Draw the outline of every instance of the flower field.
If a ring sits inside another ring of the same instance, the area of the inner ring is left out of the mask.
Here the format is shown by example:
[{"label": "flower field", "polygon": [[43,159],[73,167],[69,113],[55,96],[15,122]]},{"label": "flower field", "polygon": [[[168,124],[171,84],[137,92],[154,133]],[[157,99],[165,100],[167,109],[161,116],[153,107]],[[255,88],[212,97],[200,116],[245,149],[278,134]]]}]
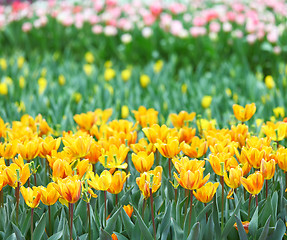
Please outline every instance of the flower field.
[{"label": "flower field", "polygon": [[148,2],[144,1],[89,0],[85,1],[5,1],[0,7],[0,207],[0,239],[50,239],[88,239],[148,239],[241,239],[286,239],[287,205],[287,119],[285,115],[287,84],[287,2],[283,0],[229,1],[202,0],[181,2],[159,1]]}]

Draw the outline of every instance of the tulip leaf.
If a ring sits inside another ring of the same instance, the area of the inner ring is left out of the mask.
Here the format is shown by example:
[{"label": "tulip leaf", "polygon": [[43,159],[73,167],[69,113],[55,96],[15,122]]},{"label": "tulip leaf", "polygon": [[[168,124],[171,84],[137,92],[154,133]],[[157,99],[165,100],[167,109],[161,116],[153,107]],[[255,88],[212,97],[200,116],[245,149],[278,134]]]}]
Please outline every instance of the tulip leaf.
[{"label": "tulip leaf", "polygon": [[133,230],[135,226],[133,222],[132,222],[130,218],[124,210],[122,210],[121,213],[122,218],[124,226],[130,238],[131,238],[132,234],[132,230]]},{"label": "tulip leaf", "polygon": [[103,229],[101,227],[100,234],[100,240],[112,240],[112,238],[110,234]]},{"label": "tulip leaf", "polygon": [[18,227],[13,223],[12,224],[12,225],[14,232],[16,236],[16,239],[19,240],[25,240],[25,239],[22,234]]},{"label": "tulip leaf", "polygon": [[261,240],[266,240],[268,235],[270,222],[271,216],[269,216],[268,220],[266,222],[262,232],[259,238]]},{"label": "tulip leaf", "polygon": [[139,224],[140,229],[145,239],[148,240],[153,239],[153,238],[142,218],[138,212],[136,208],[134,208],[135,215],[137,216],[137,220]]},{"label": "tulip leaf", "polygon": [[25,218],[23,222],[23,225],[21,227],[21,231],[22,231],[25,236],[28,231],[30,227],[31,222],[30,224],[30,222],[31,214],[27,213]]},{"label": "tulip leaf", "polygon": [[34,232],[33,233],[33,239],[42,239],[42,235],[44,234],[46,223],[45,212],[41,217],[38,223],[35,228]]},{"label": "tulip leaf", "polygon": [[128,240],[128,238],[127,238],[123,235],[119,233],[115,232],[114,232],[117,237],[118,240]]},{"label": "tulip leaf", "polygon": [[236,222],[235,215],[237,215],[240,209],[241,205],[241,198],[240,200],[237,204],[237,206],[232,215],[229,219],[224,227],[224,229],[221,235],[221,239],[225,239],[228,235],[229,233],[233,228],[234,223]]},{"label": "tulip leaf", "polygon": [[278,239],[282,239],[285,233],[286,229],[286,227],[284,223],[281,219],[279,219],[276,224],[274,232],[268,237],[268,240]]},{"label": "tulip leaf", "polygon": [[50,237],[49,236],[48,240],[58,240],[62,237],[63,233],[63,231],[59,231],[61,232],[58,232],[54,234]]},{"label": "tulip leaf", "polygon": [[256,207],[256,209],[251,220],[248,228],[251,235],[255,237],[258,227],[258,207]]},{"label": "tulip leaf", "polygon": [[241,240],[248,240],[248,238],[244,228],[240,219],[236,216],[235,216],[238,230],[239,235],[240,239]]},{"label": "tulip leaf", "polygon": [[214,229],[217,237],[218,235],[218,238],[221,234],[221,231],[219,223],[218,214],[217,199],[218,198],[214,197],[213,208],[213,213],[212,211],[214,225]]},{"label": "tulip leaf", "polygon": [[83,222],[87,221],[87,203],[83,200],[81,199],[77,205],[77,206],[75,210],[74,215],[75,217],[78,216],[81,218],[82,222]]},{"label": "tulip leaf", "polygon": [[160,228],[161,238],[162,240],[167,239],[168,236],[170,231],[171,217],[171,206],[169,201],[167,206],[165,213],[161,222]]},{"label": "tulip leaf", "polygon": [[272,196],[271,202],[272,210],[272,215],[274,222],[277,220],[277,214],[278,198],[278,193],[279,192],[275,191]]},{"label": "tulip leaf", "polygon": [[86,240],[88,236],[88,233],[86,233],[82,235],[77,237],[77,240]]},{"label": "tulip leaf", "polygon": [[5,240],[17,240],[16,235],[17,234],[13,233]]},{"label": "tulip leaf", "polygon": [[193,226],[187,239],[188,240],[199,240],[200,234],[200,223],[198,222],[196,222]]},{"label": "tulip leaf", "polygon": [[206,206],[205,206],[197,216],[197,220],[199,221],[204,218],[206,213],[212,209],[212,203],[210,203]]},{"label": "tulip leaf", "polygon": [[210,217],[209,216],[207,224],[202,226],[203,234],[203,239],[207,240],[216,238],[214,236],[214,226],[213,217],[211,214]]},{"label": "tulip leaf", "polygon": [[133,229],[132,230],[132,234],[130,239],[136,240],[140,240],[142,239],[142,235],[138,233],[140,232],[139,221],[136,221],[136,222]]},{"label": "tulip leaf", "polygon": [[107,224],[105,228],[105,231],[111,234],[113,233],[111,232],[113,232],[116,225],[116,222],[118,218],[118,216],[120,213],[121,208],[119,208],[112,216],[111,218],[107,220]]},{"label": "tulip leaf", "polygon": [[183,235],[184,235],[183,231],[178,225],[176,221],[172,218],[171,219],[171,225],[174,232],[175,238],[176,239],[183,239]]}]

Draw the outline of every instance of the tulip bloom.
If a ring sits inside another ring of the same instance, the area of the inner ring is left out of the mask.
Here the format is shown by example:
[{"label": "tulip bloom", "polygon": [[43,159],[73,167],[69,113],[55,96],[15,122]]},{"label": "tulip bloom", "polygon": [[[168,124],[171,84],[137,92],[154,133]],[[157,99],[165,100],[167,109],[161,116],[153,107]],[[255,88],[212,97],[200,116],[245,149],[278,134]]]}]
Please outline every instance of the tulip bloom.
[{"label": "tulip bloom", "polygon": [[79,200],[81,196],[82,190],[81,181],[79,180],[77,175],[73,176],[74,177],[69,176],[64,179],[60,179],[58,180],[58,184],[53,184],[56,189],[62,197],[65,200],[69,203],[73,204]]},{"label": "tulip bloom", "polygon": [[40,147],[39,156],[42,158],[46,158],[47,155],[51,156],[53,150],[57,151],[58,150],[61,143],[61,138],[54,139],[52,136],[48,136],[40,143]]},{"label": "tulip bloom", "polygon": [[263,174],[260,172],[258,171],[248,176],[247,179],[243,177],[241,178],[241,182],[244,187],[249,193],[253,195],[257,195],[261,190],[263,186],[264,180]]},{"label": "tulip bloom", "polygon": [[152,193],[156,192],[159,188],[161,185],[162,174],[162,170],[163,170],[161,166],[157,166],[154,170],[151,170],[147,172],[142,173],[140,176],[141,177],[136,178],[136,182],[144,197],[146,199],[150,197],[150,188],[152,189]]},{"label": "tulip bloom", "polygon": [[138,152],[138,154],[132,154],[132,161],[137,171],[140,173],[146,172],[150,170],[154,163],[154,156],[153,152],[148,155],[145,151],[141,151],[143,152]]},{"label": "tulip bloom", "polygon": [[172,161],[178,173],[179,173],[183,170],[187,171],[188,170],[192,171],[193,172],[199,169],[204,167],[205,163],[205,161],[203,160],[192,159],[192,160],[187,157],[183,157],[179,159],[177,158],[173,158]]},{"label": "tulip bloom", "polygon": [[239,165],[235,168],[231,168],[229,171],[229,176],[226,171],[224,174],[224,180],[227,186],[231,188],[231,189],[228,194],[227,198],[230,199],[232,199],[232,197],[231,197],[234,191],[234,189],[238,188],[241,184],[241,177],[243,177],[243,171],[242,169]]},{"label": "tulip bloom", "polygon": [[158,121],[158,111],[154,110],[153,108],[147,109],[143,106],[140,106],[138,110],[139,111],[134,110],[132,111],[135,117],[136,121],[140,122],[139,123],[143,128],[148,126],[152,126],[152,125],[157,123]]},{"label": "tulip bloom", "polygon": [[105,170],[104,170],[99,177],[97,173],[94,177],[94,175],[92,172],[90,175],[91,180],[89,180],[87,181],[89,185],[93,188],[97,190],[105,191],[108,190],[112,182],[112,175],[109,171]]},{"label": "tulip bloom", "polygon": [[193,193],[197,200],[204,203],[207,203],[211,201],[219,185],[219,183],[218,182],[214,183],[208,182],[210,183],[207,183],[203,186],[195,191]]},{"label": "tulip bloom", "polygon": [[251,148],[247,149],[248,148],[242,148],[242,153],[241,151],[242,158],[243,158],[247,159],[248,163],[253,167],[256,169],[258,169],[260,168],[261,160],[264,159],[268,159],[272,151],[272,148],[270,147],[265,147],[261,150],[259,150],[255,148]]},{"label": "tulip bloom", "polygon": [[235,116],[239,121],[243,122],[247,121],[253,116],[256,111],[256,108],[255,103],[251,103],[253,104],[249,104],[245,105],[245,108],[239,105],[235,104],[233,106],[233,111]]},{"label": "tulip bloom", "polygon": [[26,141],[23,143],[18,143],[17,150],[17,151],[25,160],[29,161],[37,157],[39,153],[40,149],[39,145],[40,143],[38,138],[34,138],[34,139],[30,141]]},{"label": "tulip bloom", "polygon": [[220,176],[224,176],[224,171],[229,171],[230,168],[233,168],[237,166],[238,164],[235,158],[228,153],[219,153],[217,154],[211,154],[209,157],[209,162],[212,167],[214,172],[218,175]]},{"label": "tulip bloom", "polygon": [[208,144],[207,143],[204,139],[199,139],[197,136],[192,138],[191,143],[190,145],[185,143],[183,143],[181,144],[182,150],[184,153],[186,155],[192,158],[199,158],[203,156],[206,152],[208,148]]},{"label": "tulip bloom", "polygon": [[84,159],[84,160],[78,162],[77,167],[76,165],[77,170],[77,174],[81,180],[87,172],[92,171],[92,166],[89,161],[88,159]]},{"label": "tulip bloom", "polygon": [[[20,168],[17,164],[13,163],[10,166],[5,169],[4,174],[7,184],[14,188],[17,187],[18,183],[17,181],[19,180],[20,184],[20,185],[24,185],[30,176],[31,175],[28,163],[24,165],[23,168]],[[19,171],[19,175],[20,179],[17,179],[17,171]]]},{"label": "tulip bloom", "polygon": [[129,217],[131,217],[133,212],[133,207],[130,205],[124,205],[123,208],[125,212],[126,212]]},{"label": "tulip bloom", "polygon": [[158,150],[162,155],[163,156],[167,158],[172,158],[176,156],[181,150],[178,139],[176,138],[170,137],[167,139],[167,143],[163,143],[162,141],[158,139],[156,144],[155,145]]},{"label": "tulip bloom", "polygon": [[169,132],[170,132],[170,128],[169,128],[165,125],[160,126],[157,124],[155,124],[150,127],[143,128],[142,130],[147,138],[148,138],[149,142],[154,144],[158,141],[157,140],[165,141]]},{"label": "tulip bloom", "polygon": [[60,195],[59,193],[54,186],[54,184],[53,183],[49,183],[46,188],[42,186],[39,187],[41,191],[41,200],[44,205],[50,206],[54,204],[55,204],[58,199]]},{"label": "tulip bloom", "polygon": [[260,169],[261,173],[262,172],[264,179],[268,180],[272,178],[274,176],[275,170],[275,163],[274,159],[272,159],[269,161],[268,162],[263,159],[262,158]]},{"label": "tulip bloom", "polygon": [[0,155],[6,159],[11,159],[15,156],[17,152],[17,148],[18,142],[17,140],[14,140],[10,142],[0,143]]},{"label": "tulip bloom", "polygon": [[109,192],[113,194],[118,194],[122,191],[124,183],[126,182],[127,177],[129,177],[130,176],[125,174],[127,173],[121,171],[117,171],[113,174],[112,179],[110,186],[107,190]]},{"label": "tulip bloom", "polygon": [[276,155],[276,159],[279,167],[285,172],[287,172],[287,149],[285,148],[279,148],[277,151]]},{"label": "tulip bloom", "polygon": [[190,144],[196,133],[196,129],[194,128],[183,126],[185,127],[180,128],[178,133],[177,135],[180,143],[185,142],[186,144]]},{"label": "tulip bloom", "polygon": [[192,121],[195,117],[196,113],[194,112],[190,113],[190,114],[185,111],[182,111],[178,114],[173,113],[169,115],[171,121],[174,127],[179,129],[180,128],[184,126],[187,121]]},{"label": "tulip bloom", "polygon": [[277,141],[279,141],[283,140],[286,136],[287,127],[287,123],[283,122],[278,122],[275,124],[271,122],[267,122],[267,125],[263,125],[262,128],[263,131],[265,135],[271,138],[271,140],[279,142]]},{"label": "tulip bloom", "polygon": [[26,188],[22,186],[20,189],[22,195],[27,205],[31,208],[35,208],[39,205],[41,197],[41,189],[38,187],[33,187],[32,189],[30,188]]},{"label": "tulip bloom", "polygon": [[154,147],[154,144],[150,143],[149,144],[145,138],[141,138],[138,142],[139,143],[131,144],[130,146],[131,148],[136,154],[140,152],[144,152],[143,151],[147,153],[147,155],[151,155],[149,154],[156,151],[155,145]]}]

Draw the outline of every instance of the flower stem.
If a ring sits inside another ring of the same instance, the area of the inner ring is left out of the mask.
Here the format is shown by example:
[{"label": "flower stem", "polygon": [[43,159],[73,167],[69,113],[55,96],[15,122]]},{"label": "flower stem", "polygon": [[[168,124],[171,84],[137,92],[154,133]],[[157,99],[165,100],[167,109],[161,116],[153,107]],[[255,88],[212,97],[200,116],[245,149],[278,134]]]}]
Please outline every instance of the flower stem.
[{"label": "flower stem", "polygon": [[268,180],[266,179],[265,181],[266,185],[266,200],[268,196]]},{"label": "flower stem", "polygon": [[105,208],[105,215],[104,217],[105,227],[106,225],[107,211],[107,205],[106,207],[107,203],[106,205],[107,199],[106,191],[104,191],[104,200],[105,204],[104,202]]},{"label": "flower stem", "polygon": [[0,207],[3,207],[4,203],[4,201],[3,198],[4,200],[3,193],[3,189],[1,189],[0,194]]},{"label": "flower stem", "polygon": [[144,220],[144,213],[146,205],[146,199],[143,199],[142,213],[142,217]]},{"label": "flower stem", "polygon": [[256,207],[258,207],[258,194],[255,195],[256,203]]},{"label": "flower stem", "polygon": [[156,166],[159,166],[159,152],[157,148],[156,151]]},{"label": "flower stem", "polygon": [[115,205],[119,204],[118,203],[118,194],[115,194]]},{"label": "flower stem", "polygon": [[87,202],[87,208],[88,222],[88,232],[89,240],[91,240],[91,223],[90,208],[90,202]]},{"label": "flower stem", "polygon": [[[206,224],[208,221],[208,213],[206,211]],[[205,208],[207,205],[207,203],[204,203]]]},{"label": "flower stem", "polygon": [[51,207],[49,204],[48,209],[48,213],[49,217],[48,215],[49,219],[49,235],[51,236],[52,235],[52,231],[51,218]]},{"label": "flower stem", "polygon": [[153,201],[152,188],[150,188],[150,198],[151,208],[152,220],[153,226],[154,236],[154,240],[156,240],[156,234],[155,221],[154,216]]},{"label": "flower stem", "polygon": [[20,194],[20,183],[18,180],[17,185],[17,187],[15,189],[16,205],[16,224],[18,225],[19,208]]},{"label": "flower stem", "polygon": [[171,158],[169,158],[169,177],[171,180]]},{"label": "flower stem", "polygon": [[177,202],[177,188],[175,188],[175,202]]},{"label": "flower stem", "polygon": [[34,173],[34,182],[35,186],[37,186],[36,173]]},{"label": "flower stem", "polygon": [[34,213],[33,215],[34,211],[34,208],[31,208],[31,240],[33,240],[33,217]]},{"label": "flower stem", "polygon": [[71,203],[69,203],[70,211],[70,240],[72,240],[72,235],[73,231],[72,233],[73,225],[73,204]]},{"label": "flower stem", "polygon": [[252,196],[250,193],[249,197],[249,201],[248,210],[248,221],[250,221],[250,212],[251,200]]},{"label": "flower stem", "polygon": [[190,205],[189,220],[189,234],[191,230],[191,221],[192,211],[193,197],[193,190],[190,190]]},{"label": "flower stem", "polygon": [[222,176],[220,176],[220,180],[222,187],[222,199],[221,214],[221,231],[223,231],[224,225],[224,177]]}]

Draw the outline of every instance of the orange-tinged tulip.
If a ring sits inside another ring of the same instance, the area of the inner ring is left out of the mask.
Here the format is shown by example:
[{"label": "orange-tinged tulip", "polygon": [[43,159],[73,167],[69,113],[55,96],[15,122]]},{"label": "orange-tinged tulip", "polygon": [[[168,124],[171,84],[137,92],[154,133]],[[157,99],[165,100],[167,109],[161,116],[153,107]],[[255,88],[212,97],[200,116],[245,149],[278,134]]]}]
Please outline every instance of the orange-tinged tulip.
[{"label": "orange-tinged tulip", "polygon": [[255,103],[251,103],[253,104],[249,104],[245,105],[245,108],[239,105],[235,104],[233,106],[233,111],[235,116],[239,121],[243,122],[247,121],[253,116],[256,111],[256,108]]},{"label": "orange-tinged tulip", "polygon": [[112,175],[109,171],[105,170],[100,174],[100,176],[99,177],[97,173],[95,176],[92,172],[90,175],[90,180],[87,181],[89,185],[93,188],[97,190],[105,191],[108,190],[112,182]]},{"label": "orange-tinged tulip", "polygon": [[34,138],[34,139],[30,141],[26,141],[23,143],[18,143],[17,150],[17,151],[25,160],[29,161],[37,157],[39,153],[40,150],[39,143],[40,145],[39,138]]},{"label": "orange-tinged tulip", "polygon": [[246,140],[246,146],[250,148],[258,148],[256,149],[261,150],[266,147],[269,147],[271,143],[271,138],[267,137],[263,138],[260,138],[256,136],[254,136],[250,137],[250,138]]},{"label": "orange-tinged tulip", "polygon": [[15,157],[15,156],[17,152],[17,150],[18,140],[12,140],[11,142],[7,142],[3,143],[0,144],[0,155],[6,159],[10,159],[14,157]]},{"label": "orange-tinged tulip", "polygon": [[133,151],[137,154],[138,152],[142,152],[143,151],[147,153],[149,156],[153,151],[153,154],[156,150],[155,146],[153,145],[155,144],[149,143],[148,143],[146,139],[142,138],[137,142],[139,143],[131,144],[130,146]]},{"label": "orange-tinged tulip", "polygon": [[[243,227],[246,233],[247,235],[249,231],[249,226],[250,222],[249,221],[246,221],[242,222]],[[234,226],[238,232],[238,230],[237,223],[235,223]]]},{"label": "orange-tinged tulip", "polygon": [[82,191],[81,181],[79,180],[77,175],[72,176],[74,177],[69,176],[64,179],[60,179],[58,180],[58,184],[54,184],[54,186],[57,190],[63,199],[69,203],[75,203],[80,199]]},{"label": "orange-tinged tulip", "polygon": [[148,109],[147,110],[144,106],[140,106],[138,110],[139,111],[134,110],[132,111],[135,117],[135,118],[143,128],[145,127],[152,126],[152,125],[157,123],[158,121],[158,112],[152,108]]},{"label": "orange-tinged tulip", "polygon": [[112,238],[112,240],[118,240],[117,236],[114,232],[111,236]]},{"label": "orange-tinged tulip", "polygon": [[49,183],[46,188],[42,186],[39,187],[41,191],[41,200],[44,205],[50,206],[54,204],[55,204],[58,199],[60,195],[59,193],[54,186],[54,183]]},{"label": "orange-tinged tulip", "polygon": [[241,182],[244,187],[249,193],[253,195],[257,195],[261,190],[263,186],[264,182],[264,178],[262,173],[258,171],[250,175],[246,178],[242,177],[241,180]]},{"label": "orange-tinged tulip", "polygon": [[133,207],[130,205],[124,205],[123,208],[125,212],[126,212],[129,217],[131,217],[133,212]]},{"label": "orange-tinged tulip", "polygon": [[41,137],[45,135],[47,135],[51,133],[53,133],[53,129],[50,127],[49,126],[45,119],[44,120],[41,114],[38,114],[35,119],[35,124],[38,125],[38,129],[39,131],[38,135]]},{"label": "orange-tinged tulip", "polygon": [[280,168],[285,172],[287,172],[287,149],[283,148],[279,148],[276,153],[276,158],[279,168]]},{"label": "orange-tinged tulip", "polygon": [[255,149],[257,148],[252,148],[246,149],[248,148],[242,148],[242,152],[241,153],[243,159],[244,157],[253,168],[258,169],[260,168],[261,160],[264,159],[268,160],[273,149],[270,147],[266,147],[261,150]]},{"label": "orange-tinged tulip", "polygon": [[0,117],[0,139],[2,137],[6,138],[6,134],[8,123],[5,123],[3,119]]},{"label": "orange-tinged tulip", "polygon": [[132,161],[137,171],[140,173],[146,172],[150,170],[153,165],[154,161],[154,155],[155,154],[151,153],[149,155],[145,152],[138,152],[138,154],[132,154]]},{"label": "orange-tinged tulip", "polygon": [[31,189],[30,187],[26,188],[22,186],[20,189],[22,195],[27,205],[31,208],[35,208],[39,205],[41,197],[41,189],[39,187],[35,187],[35,186]]},{"label": "orange-tinged tulip", "polygon": [[163,156],[167,158],[172,158],[176,156],[181,150],[178,139],[177,138],[169,137],[166,143],[164,143],[160,140],[158,139],[156,144],[155,145],[158,150],[162,155]]},{"label": "orange-tinged tulip", "polygon": [[215,194],[217,189],[219,185],[219,183],[218,182],[214,183],[208,182],[203,186],[195,191],[193,193],[197,200],[201,202],[206,203],[210,202]]},{"label": "orange-tinged tulip", "polygon": [[248,131],[248,126],[244,124],[239,124],[236,126],[231,126],[231,131],[232,141],[234,141],[238,142],[240,147],[241,147],[245,146],[246,142],[246,140],[250,135],[250,133]]},{"label": "orange-tinged tulip", "polygon": [[19,178],[20,185],[24,185],[30,176],[31,175],[28,163],[24,165],[23,168],[20,168],[17,164],[13,163],[10,166],[5,169],[4,173],[7,184],[14,188],[17,187],[17,170],[19,173],[20,180]]},{"label": "orange-tinged tulip", "polygon": [[88,159],[84,159],[84,160],[78,162],[76,167],[77,169],[77,174],[79,177],[79,179],[82,179],[87,172],[92,171],[92,166],[89,161]]},{"label": "orange-tinged tulip", "polygon": [[240,185],[241,187],[241,177],[243,177],[243,173],[242,169],[239,165],[235,168],[231,168],[229,171],[229,173],[228,175],[226,171],[224,174],[224,180],[227,186],[234,189],[239,187]]},{"label": "orange-tinged tulip", "polygon": [[142,173],[140,176],[141,177],[136,178],[136,182],[143,195],[145,198],[146,199],[150,197],[150,188],[152,189],[152,193],[156,192],[159,188],[161,186],[162,172],[162,168],[161,166],[157,166],[154,170],[151,170],[147,172]]},{"label": "orange-tinged tulip", "polygon": [[64,145],[65,145],[64,150],[65,151],[69,154],[75,159],[82,158],[89,154],[90,149],[93,139],[91,136],[87,135],[79,135],[81,136],[75,135],[67,135],[62,138]]},{"label": "orange-tinged tulip", "polygon": [[102,154],[99,158],[99,162],[106,168],[116,168],[123,169],[127,168],[127,163],[124,163],[124,162],[129,151],[129,150],[130,149],[123,144],[118,148],[116,145],[110,145],[108,150],[106,150],[102,149]]},{"label": "orange-tinged tulip", "polygon": [[112,180],[110,186],[107,190],[109,192],[113,194],[117,194],[121,192],[123,188],[123,186],[126,181],[127,177],[129,177],[129,175],[126,175],[126,173],[122,171],[116,171],[112,176]]},{"label": "orange-tinged tulip", "polygon": [[52,136],[47,136],[40,144],[40,149],[39,156],[42,158],[46,158],[47,155],[51,156],[53,150],[57,151],[58,150],[61,143],[61,138],[54,139]]},{"label": "orange-tinged tulip", "polygon": [[264,133],[267,137],[271,138],[271,140],[275,141],[279,141],[283,140],[286,136],[287,127],[287,123],[283,122],[279,122],[275,123],[271,122],[267,122],[267,124],[262,126],[262,129]]},{"label": "orange-tinged tulip", "polygon": [[224,171],[228,171],[232,168],[233,168],[237,167],[238,163],[235,158],[228,153],[219,153],[217,154],[211,154],[209,157],[209,162],[212,167],[214,172],[218,175],[220,176],[224,176]]},{"label": "orange-tinged tulip", "polygon": [[192,140],[196,133],[196,129],[194,128],[183,126],[185,127],[180,128],[178,133],[177,135],[180,143],[183,142],[188,143],[186,144],[190,144],[192,141]]},{"label": "orange-tinged tulip", "polygon": [[214,145],[219,143],[224,146],[227,146],[231,141],[231,137],[230,130],[228,129],[223,129],[217,130],[219,129],[212,129],[214,130],[210,130],[204,131],[204,135],[207,140],[209,146],[214,146]]},{"label": "orange-tinged tulip", "polygon": [[202,187],[209,179],[210,175],[210,173],[206,176],[203,179],[203,174],[204,168],[201,168],[193,172],[189,170],[182,170],[180,173],[180,178],[174,171],[174,176],[180,185],[184,188],[190,190],[198,189]]},{"label": "orange-tinged tulip", "polygon": [[262,158],[260,169],[261,173],[262,172],[264,179],[268,180],[272,178],[274,176],[275,170],[275,161],[276,160],[272,159],[269,161],[268,162],[263,159]]},{"label": "orange-tinged tulip", "polygon": [[54,163],[52,168],[53,172],[52,174],[53,176],[53,180],[56,181],[60,178],[61,179],[63,179],[67,177],[72,175],[73,171],[70,165],[67,161],[61,159],[57,159]]},{"label": "orange-tinged tulip", "polygon": [[100,155],[101,157],[101,148],[102,148],[98,142],[94,141],[92,141],[92,143],[90,147],[90,151],[88,155],[85,158],[89,159],[89,162],[92,164],[96,164],[99,160]]},{"label": "orange-tinged tulip", "polygon": [[226,143],[224,142],[218,142],[212,146],[213,145],[209,146],[211,153],[215,154],[220,153],[228,153],[233,156],[238,150],[237,149],[239,144],[236,142],[232,142],[234,141],[230,142],[226,145]]},{"label": "orange-tinged tulip", "polygon": [[181,111],[179,114],[171,113],[169,116],[174,127],[176,128],[180,128],[184,126],[187,121],[191,121],[190,122],[195,118],[196,114],[195,112],[189,113],[188,113],[185,111]]},{"label": "orange-tinged tulip", "polygon": [[199,158],[203,156],[206,152],[208,148],[208,144],[207,143],[204,139],[200,139],[196,136],[197,137],[193,137],[190,145],[185,143],[182,143],[181,146],[183,153],[188,156],[192,158]]},{"label": "orange-tinged tulip", "polygon": [[78,114],[74,115],[73,119],[74,119],[76,123],[81,127],[79,128],[89,131],[92,127],[97,121],[98,120],[96,115],[95,112],[94,112],[88,111],[90,112]]},{"label": "orange-tinged tulip", "polygon": [[148,139],[150,143],[156,144],[157,140],[165,141],[170,130],[166,125],[159,126],[158,124],[155,124],[150,127],[143,128],[142,130]]},{"label": "orange-tinged tulip", "polygon": [[2,191],[2,188],[7,184],[6,181],[5,177],[3,173],[0,173],[0,191]]},{"label": "orange-tinged tulip", "polygon": [[191,160],[187,157],[183,157],[179,159],[177,158],[173,158],[172,161],[178,173],[179,173],[183,170],[187,171],[188,170],[192,171],[193,172],[199,169],[204,167],[205,163],[205,161],[204,160],[200,160],[194,159]]}]

